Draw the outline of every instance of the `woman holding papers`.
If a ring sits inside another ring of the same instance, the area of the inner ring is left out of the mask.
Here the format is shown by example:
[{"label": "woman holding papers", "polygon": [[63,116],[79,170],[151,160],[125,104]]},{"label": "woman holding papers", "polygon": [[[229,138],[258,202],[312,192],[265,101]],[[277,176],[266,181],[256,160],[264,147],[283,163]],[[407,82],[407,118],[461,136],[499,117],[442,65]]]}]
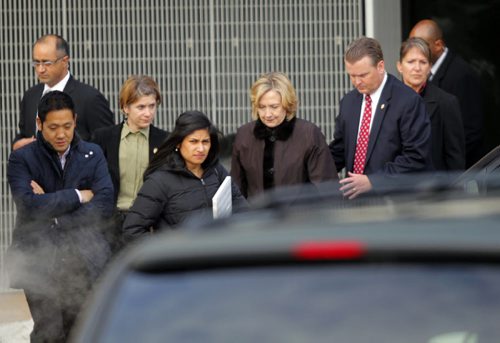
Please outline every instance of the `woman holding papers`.
[{"label": "woman holding papers", "polygon": [[[124,239],[128,241],[154,230],[160,229],[174,228],[192,215],[205,212],[212,209],[212,198],[228,174],[224,167],[218,161],[219,145],[218,132],[205,114],[195,111],[182,113],[178,118],[173,131],[154,156],[144,174],[144,183],[127,215],[123,227]],[[232,186],[232,193],[233,209],[239,209],[248,205],[236,186]]]},{"label": "woman holding papers", "polygon": [[305,183],[319,183],[337,179],[337,174],[335,166],[324,137],[320,129],[312,123],[302,119],[298,119],[295,115],[298,103],[295,90],[287,76],[283,73],[273,72],[261,76],[252,86],[250,91],[253,121],[244,125],[238,129],[233,147],[231,170],[231,175],[245,197],[251,197],[271,188],[282,186]]}]

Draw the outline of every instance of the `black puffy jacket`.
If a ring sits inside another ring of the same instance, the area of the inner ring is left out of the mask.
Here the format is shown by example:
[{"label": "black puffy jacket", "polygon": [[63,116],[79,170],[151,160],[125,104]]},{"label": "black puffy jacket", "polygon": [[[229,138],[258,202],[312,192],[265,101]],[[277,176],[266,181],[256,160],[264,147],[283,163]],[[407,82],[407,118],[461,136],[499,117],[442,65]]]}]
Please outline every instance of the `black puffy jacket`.
[{"label": "black puffy jacket", "polygon": [[[196,176],[187,169],[181,161],[177,161],[176,165],[170,166],[166,164],[147,176],[123,224],[123,232],[125,241],[130,241],[149,232],[151,227],[155,230],[173,229],[189,217],[212,209],[212,199],[224,179],[228,174],[225,168],[218,162],[206,169],[201,179]],[[232,187],[233,207],[236,210],[247,206],[246,201],[235,184],[233,183]]]}]

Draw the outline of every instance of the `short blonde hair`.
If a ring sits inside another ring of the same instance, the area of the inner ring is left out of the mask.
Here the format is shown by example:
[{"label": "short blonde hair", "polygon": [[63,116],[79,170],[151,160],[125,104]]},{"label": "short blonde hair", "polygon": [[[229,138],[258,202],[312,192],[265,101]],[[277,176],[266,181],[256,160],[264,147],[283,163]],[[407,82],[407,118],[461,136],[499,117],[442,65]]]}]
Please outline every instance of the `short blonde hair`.
[{"label": "short blonde hair", "polygon": [[286,120],[290,120],[295,117],[298,105],[298,101],[295,90],[290,80],[284,73],[278,72],[272,72],[261,75],[258,80],[255,81],[250,90],[250,96],[252,107],[252,117],[254,120],[258,119],[258,111],[257,113],[259,102],[263,95],[272,90],[280,94],[282,100],[282,105],[286,112]]},{"label": "short blonde hair", "polygon": [[123,112],[123,108],[134,103],[140,98],[144,96],[154,96],[156,100],[157,105],[161,104],[162,100],[158,85],[151,77],[143,75],[132,75],[125,81],[121,88],[119,98],[119,102],[120,108]]}]

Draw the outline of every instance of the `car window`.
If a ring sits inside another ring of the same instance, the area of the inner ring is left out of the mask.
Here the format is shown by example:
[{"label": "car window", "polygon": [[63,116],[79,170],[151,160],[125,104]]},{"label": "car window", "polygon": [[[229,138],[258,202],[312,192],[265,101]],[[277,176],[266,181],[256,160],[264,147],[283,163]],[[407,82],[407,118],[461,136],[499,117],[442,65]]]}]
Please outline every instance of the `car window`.
[{"label": "car window", "polygon": [[[500,268],[494,265],[450,264],[421,265],[415,264],[336,264],[255,267],[156,274],[134,272],[128,275],[117,291],[108,321],[102,327],[102,341],[137,342],[369,342],[497,342],[500,335]],[[472,337],[471,340],[453,340],[453,337]]]}]

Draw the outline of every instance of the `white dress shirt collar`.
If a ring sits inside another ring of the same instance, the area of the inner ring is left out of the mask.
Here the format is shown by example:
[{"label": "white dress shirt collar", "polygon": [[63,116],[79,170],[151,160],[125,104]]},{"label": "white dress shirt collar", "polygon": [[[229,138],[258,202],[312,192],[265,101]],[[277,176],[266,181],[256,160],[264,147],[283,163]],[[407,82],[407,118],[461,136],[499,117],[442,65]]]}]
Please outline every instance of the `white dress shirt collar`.
[{"label": "white dress shirt collar", "polygon": [[69,145],[66,151],[61,155],[59,155],[59,159],[61,164],[62,169],[64,169],[67,158],[68,155],[71,147],[71,145]]},{"label": "white dress shirt collar", "polygon": [[448,49],[449,48],[445,47],[444,51],[433,66],[431,68],[431,73],[430,80],[432,80],[432,79],[437,72],[439,68],[442,64],[448,53]]},{"label": "white dress shirt collar", "polygon": [[[370,124],[370,131],[374,121],[376,110],[381,94],[386,83],[388,78],[387,73],[388,72],[385,72],[383,80],[379,87],[371,94],[370,95],[372,101],[371,108],[372,112]],[[366,102],[366,95],[363,95],[363,99],[362,104],[359,124],[358,127],[358,134],[363,119]]]},{"label": "white dress shirt collar", "polygon": [[[384,87],[387,81],[388,75],[387,77],[387,72],[385,72],[384,75],[383,81],[382,82],[375,92],[373,92],[370,96],[372,100],[372,110],[376,108],[382,93]],[[365,100],[365,95],[363,98],[363,103]],[[373,111],[373,115],[375,112],[376,111]]]},{"label": "white dress shirt collar", "polygon": [[53,91],[57,90],[62,92],[66,86],[67,82],[68,83],[70,76],[70,72],[68,71],[65,77],[58,83],[52,87],[50,87],[46,84],[44,85],[44,89],[42,94],[45,94],[51,91]]}]

